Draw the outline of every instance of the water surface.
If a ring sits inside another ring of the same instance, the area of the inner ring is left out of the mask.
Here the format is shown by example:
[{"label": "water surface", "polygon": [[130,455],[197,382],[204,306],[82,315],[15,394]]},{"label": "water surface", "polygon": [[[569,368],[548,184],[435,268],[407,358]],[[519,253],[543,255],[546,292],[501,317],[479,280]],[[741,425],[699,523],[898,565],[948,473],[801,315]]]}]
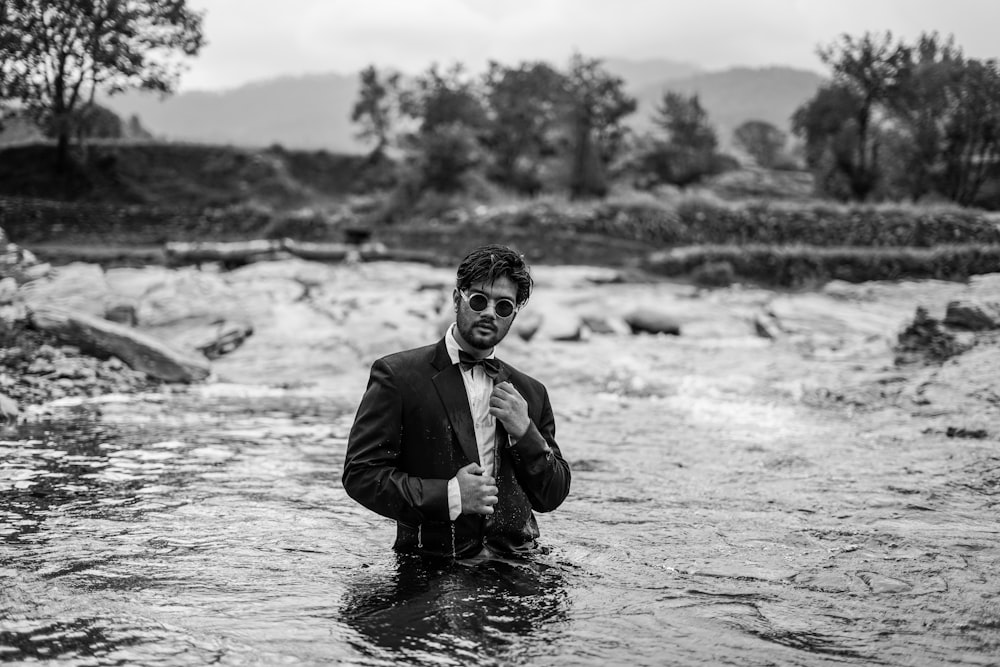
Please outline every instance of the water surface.
[{"label": "water surface", "polygon": [[714,383],[678,372],[666,387],[559,388],[554,393],[561,442],[575,474],[570,498],[559,511],[538,517],[548,553],[526,562],[428,565],[392,554],[393,525],[350,501],[339,480],[354,404],[335,395],[293,390],[225,391],[202,389],[57,408],[51,418],[21,426],[0,440],[0,661],[61,665],[348,664],[488,664],[995,665],[1000,651],[1000,546],[996,516],[1000,479],[1000,458],[992,443],[948,441],[891,423],[859,426],[843,416],[750,394],[731,376]]}]

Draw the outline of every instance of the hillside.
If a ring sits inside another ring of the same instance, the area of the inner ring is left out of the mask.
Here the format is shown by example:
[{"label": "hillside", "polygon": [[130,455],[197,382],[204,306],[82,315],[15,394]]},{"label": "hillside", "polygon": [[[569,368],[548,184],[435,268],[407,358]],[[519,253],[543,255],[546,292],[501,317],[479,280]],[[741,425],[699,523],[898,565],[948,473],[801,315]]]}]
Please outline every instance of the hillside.
[{"label": "hillside", "polygon": [[147,142],[91,143],[86,152],[65,174],[53,170],[53,147],[45,142],[0,148],[0,197],[24,197],[70,202],[155,206],[190,210],[248,202],[284,209],[331,201],[368,187],[370,174],[362,156],[329,153],[325,151],[288,151],[276,148],[259,150],[220,145]]},{"label": "hillside", "polygon": [[104,103],[125,118],[135,113],[156,136],[163,139],[258,147],[279,144],[288,148],[307,149],[323,149],[335,152],[362,152],[364,147],[354,136],[357,130],[350,122],[350,111],[358,92],[357,75],[330,74],[285,77],[253,83],[230,90],[206,92],[198,91],[179,94],[163,99],[151,94],[132,92],[108,99]]},{"label": "hillside", "polygon": [[824,79],[814,72],[783,67],[760,68],[737,68],[716,72],[709,72],[647,85],[635,93],[639,103],[638,111],[633,117],[633,127],[640,131],[652,127],[650,120],[666,91],[673,91],[687,95],[698,94],[700,101],[705,108],[723,146],[730,142],[733,130],[745,120],[761,120],[766,121],[785,131],[790,131],[790,119],[795,110],[815,93]]},{"label": "hillside", "polygon": [[[366,147],[355,138],[356,129],[348,119],[358,91],[357,76],[333,73],[298,77],[282,77],[223,91],[182,93],[162,100],[156,96],[131,92],[105,101],[108,106],[126,118],[136,113],[157,138],[259,147],[275,144],[297,149],[323,149],[338,152],[362,152]],[[625,80],[627,90],[639,99],[639,109],[628,121],[639,132],[650,128],[649,119],[665,89],[699,94],[724,146],[728,143],[733,128],[746,120],[761,119],[786,129],[792,111],[814,94],[822,79],[814,72],[781,67],[761,69],[738,68],[706,73],[692,65],[660,60],[636,61],[608,59],[605,67]]]}]

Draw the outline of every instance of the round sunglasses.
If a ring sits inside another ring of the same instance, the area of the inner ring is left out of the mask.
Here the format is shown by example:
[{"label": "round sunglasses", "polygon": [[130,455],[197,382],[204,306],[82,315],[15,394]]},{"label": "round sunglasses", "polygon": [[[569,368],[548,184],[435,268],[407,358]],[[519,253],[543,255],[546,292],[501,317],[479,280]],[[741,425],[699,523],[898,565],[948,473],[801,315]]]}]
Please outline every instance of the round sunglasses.
[{"label": "round sunglasses", "polygon": [[[468,294],[464,291],[459,291],[463,298],[472,310],[476,312],[481,312],[485,310],[491,301],[485,294],[479,293]],[[508,298],[503,297],[493,301],[493,309],[496,315],[501,318],[507,318],[513,315],[518,309],[515,302]]]}]

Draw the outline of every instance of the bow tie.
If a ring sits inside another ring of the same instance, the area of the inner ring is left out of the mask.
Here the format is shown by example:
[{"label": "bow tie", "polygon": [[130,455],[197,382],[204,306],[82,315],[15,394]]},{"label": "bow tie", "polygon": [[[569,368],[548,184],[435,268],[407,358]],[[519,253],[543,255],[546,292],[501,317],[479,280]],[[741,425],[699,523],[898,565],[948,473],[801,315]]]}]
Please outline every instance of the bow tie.
[{"label": "bow tie", "polygon": [[479,365],[490,378],[496,378],[501,369],[500,362],[494,358],[483,358],[481,359],[474,357],[463,350],[459,350],[459,361],[462,371],[469,370]]}]

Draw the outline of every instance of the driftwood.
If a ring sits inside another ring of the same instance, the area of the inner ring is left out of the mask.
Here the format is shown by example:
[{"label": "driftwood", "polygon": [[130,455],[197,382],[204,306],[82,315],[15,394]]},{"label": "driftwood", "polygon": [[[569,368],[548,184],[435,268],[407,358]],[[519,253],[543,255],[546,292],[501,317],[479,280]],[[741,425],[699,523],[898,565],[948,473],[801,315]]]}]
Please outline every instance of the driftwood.
[{"label": "driftwood", "polygon": [[343,243],[302,242],[289,238],[282,240],[282,246],[288,253],[307,260],[324,261],[344,261],[355,249]]},{"label": "driftwood", "polygon": [[283,249],[283,244],[276,240],[252,240],[237,242],[168,242],[165,246],[166,261],[173,266],[206,262],[219,262],[231,266],[241,265],[264,259],[275,258]]},{"label": "driftwood", "polygon": [[120,359],[132,368],[163,381],[189,383],[205,379],[210,374],[210,365],[206,359],[172,349],[160,341],[129,328],[88,314],[52,306],[39,306],[31,309],[30,318],[36,328],[53,334],[64,344],[71,345],[96,356],[113,356]]}]

